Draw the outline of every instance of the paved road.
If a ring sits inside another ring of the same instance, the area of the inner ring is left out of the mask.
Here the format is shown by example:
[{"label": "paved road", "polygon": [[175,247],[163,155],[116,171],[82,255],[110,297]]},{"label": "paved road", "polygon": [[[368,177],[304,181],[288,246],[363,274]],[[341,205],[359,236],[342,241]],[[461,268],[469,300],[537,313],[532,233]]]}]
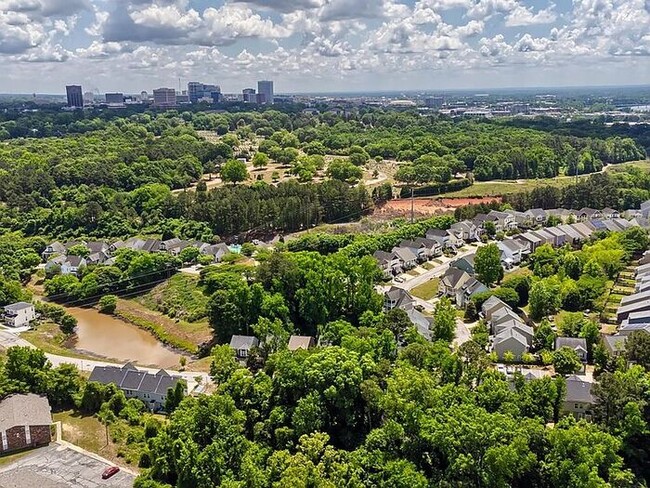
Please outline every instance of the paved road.
[{"label": "paved road", "polygon": [[[96,366],[121,366],[121,364],[109,361],[82,359],[46,353],[46,356],[55,367],[64,364],[73,364],[81,371],[91,372]],[[212,381],[207,373],[191,372],[183,372],[166,370],[169,374],[179,376],[186,380],[190,392],[194,391],[199,385],[196,380],[197,376],[201,378],[201,385],[209,384]],[[21,346],[25,347],[36,348],[35,346],[26,340],[21,338],[12,332],[6,329],[0,329],[0,346],[7,348],[14,346]],[[150,368],[137,366],[141,370],[156,373],[161,368]]]},{"label": "paved road", "polygon": [[[449,262],[437,266],[433,269],[429,270],[422,274],[414,277],[402,283],[396,283],[395,286],[406,290],[410,290],[433,279],[441,276],[446,272],[449,267]],[[481,242],[476,246],[470,246],[470,249],[459,253],[451,259],[453,260],[458,259],[476,252],[477,248],[483,244]]]}]

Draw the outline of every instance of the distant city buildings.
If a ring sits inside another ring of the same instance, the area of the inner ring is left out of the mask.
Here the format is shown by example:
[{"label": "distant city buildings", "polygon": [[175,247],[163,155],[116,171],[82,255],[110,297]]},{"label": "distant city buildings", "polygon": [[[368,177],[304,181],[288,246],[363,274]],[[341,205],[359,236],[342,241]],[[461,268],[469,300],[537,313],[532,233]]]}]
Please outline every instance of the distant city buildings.
[{"label": "distant city buildings", "polygon": [[176,91],[172,88],[159,88],[153,90],[153,106],[159,108],[169,108],[176,107],[177,103],[177,98]]},{"label": "distant city buildings", "polygon": [[124,103],[124,94],[122,93],[117,92],[115,93],[106,93],[105,96],[105,100],[108,105],[123,105]]},{"label": "distant city buildings", "polygon": [[248,88],[243,90],[242,95],[243,93],[243,101],[246,103],[257,103],[256,90],[252,88]]},{"label": "distant city buildings", "polygon": [[263,81],[258,81],[257,102],[261,104],[274,104],[274,85],[273,81],[265,80]]},{"label": "distant city buildings", "polygon": [[84,100],[83,96],[82,87],[79,85],[67,85],[66,88],[67,102],[67,106],[73,108],[83,108],[84,104]]},{"label": "distant city buildings", "polygon": [[199,82],[189,82],[187,93],[190,103],[208,102],[209,103],[218,103],[221,98],[221,89],[219,85],[210,84],[206,84]]}]

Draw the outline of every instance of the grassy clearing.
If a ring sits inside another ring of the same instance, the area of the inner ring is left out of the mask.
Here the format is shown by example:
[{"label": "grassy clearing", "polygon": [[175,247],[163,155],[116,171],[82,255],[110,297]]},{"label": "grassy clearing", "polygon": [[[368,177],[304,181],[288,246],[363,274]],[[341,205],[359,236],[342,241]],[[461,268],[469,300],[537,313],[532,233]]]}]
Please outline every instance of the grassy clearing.
[{"label": "grassy clearing", "polygon": [[[141,453],[145,448],[144,428],[140,426],[131,426],[125,420],[119,419],[113,423],[109,424],[108,429],[94,416],[84,415],[71,409],[67,411],[59,412],[53,414],[54,421],[60,421],[62,426],[62,439],[103,457],[116,464],[124,465],[137,471],[137,468]],[[160,420],[166,421],[164,417],[154,416]]]},{"label": "grassy clearing", "polygon": [[494,197],[517,193],[525,191],[530,191],[537,187],[548,186],[562,187],[567,186],[575,179],[560,177],[556,178],[529,180],[510,181],[496,180],[485,182],[476,182],[471,186],[458,191],[441,194],[440,197],[445,198],[471,198]]},{"label": "grassy clearing", "polygon": [[534,273],[527,267],[521,267],[514,270],[506,272],[504,275],[504,277],[503,281],[507,281],[510,277],[511,278],[522,276],[530,276]]},{"label": "grassy clearing", "polygon": [[198,277],[181,274],[177,274],[165,282],[157,286],[149,292],[135,299],[139,303],[152,310],[160,312],[172,318],[184,320],[188,322],[197,322],[205,319],[207,316],[209,297],[205,295],[202,288],[198,286]]},{"label": "grassy clearing", "polygon": [[35,329],[21,333],[20,336],[31,343],[38,348],[47,353],[76,358],[89,358],[92,356],[80,354],[69,347],[66,344],[68,338],[62,333],[57,325],[51,322],[44,322],[37,326]]},{"label": "grassy clearing", "polygon": [[437,295],[439,286],[439,278],[435,278],[431,280],[416,287],[411,290],[411,294],[423,300],[429,300],[433,298]]}]

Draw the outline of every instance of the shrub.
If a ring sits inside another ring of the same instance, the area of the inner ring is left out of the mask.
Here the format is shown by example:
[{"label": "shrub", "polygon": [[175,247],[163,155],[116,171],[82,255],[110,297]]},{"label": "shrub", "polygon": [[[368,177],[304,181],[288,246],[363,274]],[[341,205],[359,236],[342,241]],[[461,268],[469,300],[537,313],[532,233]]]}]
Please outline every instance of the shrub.
[{"label": "shrub", "polygon": [[117,296],[113,295],[105,295],[100,298],[98,303],[99,311],[106,314],[112,314],[115,312],[117,305]]}]

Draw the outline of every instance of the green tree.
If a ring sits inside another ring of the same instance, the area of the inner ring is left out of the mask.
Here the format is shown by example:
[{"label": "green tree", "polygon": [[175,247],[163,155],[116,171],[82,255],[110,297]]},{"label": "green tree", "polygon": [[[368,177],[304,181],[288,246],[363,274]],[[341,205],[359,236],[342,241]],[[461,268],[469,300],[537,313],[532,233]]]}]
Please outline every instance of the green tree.
[{"label": "green tree", "polygon": [[222,166],[220,174],[223,181],[235,184],[246,180],[250,177],[247,170],[246,165],[243,161],[235,160],[229,160]]},{"label": "green tree", "polygon": [[548,319],[543,319],[540,324],[535,331],[533,345],[536,350],[540,350],[544,349],[548,351],[553,350],[555,341],[557,335],[554,331]]},{"label": "green tree", "polygon": [[490,245],[480,247],[476,252],[475,261],[475,269],[479,280],[487,286],[490,286],[495,283],[501,281],[504,273],[500,257],[501,254],[496,244],[488,244]]},{"label": "green tree", "polygon": [[178,407],[183,399],[185,395],[186,389],[186,385],[184,380],[179,380],[173,388],[168,388],[165,401],[165,411],[169,414],[173,413]]},{"label": "green tree", "polygon": [[264,168],[268,166],[270,161],[270,159],[268,155],[262,152],[257,152],[254,156],[252,160],[252,163],[255,168]]},{"label": "green tree", "polygon": [[215,383],[220,384],[224,383],[229,380],[233,373],[242,367],[237,361],[235,357],[235,352],[229,345],[225,344],[224,345],[216,346],[212,349],[211,356],[210,375]]},{"label": "green tree", "polygon": [[559,284],[556,280],[552,279],[536,280],[532,285],[529,296],[529,302],[531,317],[536,320],[539,320],[545,316],[553,314],[559,309],[560,301],[560,290]]},{"label": "green tree", "polygon": [[444,297],[436,304],[433,315],[433,323],[431,327],[432,337],[433,340],[440,340],[448,342],[452,342],[455,336],[456,320],[456,313],[454,308],[449,299]]},{"label": "green tree", "polygon": [[625,344],[625,356],[627,360],[642,367],[647,371],[650,371],[650,333],[643,331],[636,331],[629,335]]},{"label": "green tree", "polygon": [[582,368],[582,364],[576,352],[572,349],[566,346],[564,346],[557,350],[553,353],[553,365],[556,372],[561,375],[569,375],[577,372]]},{"label": "green tree", "polygon": [[66,313],[62,319],[59,325],[60,330],[66,335],[70,335],[73,334],[77,325],[77,319],[71,315]]}]

